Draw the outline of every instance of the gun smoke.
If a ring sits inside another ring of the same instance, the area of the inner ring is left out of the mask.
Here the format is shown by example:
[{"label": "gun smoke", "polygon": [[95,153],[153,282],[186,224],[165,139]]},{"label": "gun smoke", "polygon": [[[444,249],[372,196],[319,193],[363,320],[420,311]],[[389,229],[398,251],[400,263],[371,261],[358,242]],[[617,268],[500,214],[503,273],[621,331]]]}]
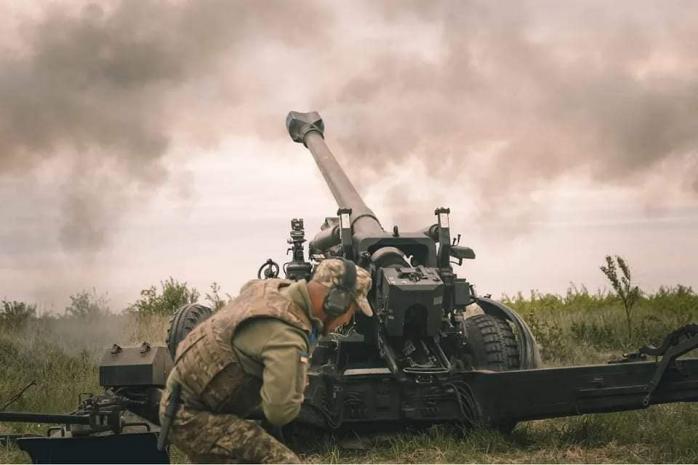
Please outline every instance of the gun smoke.
[{"label": "gun smoke", "polygon": [[671,182],[664,185],[664,196],[674,185],[694,196],[698,191],[698,55],[692,43],[698,32],[698,7],[686,1],[660,5],[652,2],[529,2],[510,3],[445,1],[387,5],[381,11],[384,22],[397,24],[413,22],[440,30],[438,53],[432,56],[375,49],[360,72],[349,75],[336,94],[338,111],[349,111],[356,126],[343,128],[342,140],[346,150],[368,162],[387,164],[407,155],[419,158],[436,177],[445,178],[460,174],[464,184],[476,183],[480,212],[488,215],[521,206],[529,212],[537,208],[528,194],[536,188],[564,175],[588,173],[595,181],[622,184],[642,183],[644,178],[670,165]]},{"label": "gun smoke", "polygon": [[[479,1],[375,2],[230,2],[219,0],[168,3],[126,0],[104,6],[67,4],[50,6],[20,23],[15,44],[0,49],[0,178],[24,176],[53,159],[65,169],[57,238],[67,253],[93,253],[107,246],[121,209],[147,198],[168,180],[167,158],[177,146],[212,148],[225,137],[254,135],[270,143],[289,143],[282,124],[287,110],[319,110],[326,120],[340,162],[349,153],[354,161],[347,169],[356,183],[387,177],[410,159],[420,162],[432,179],[461,184],[477,215],[521,220],[539,208],[531,192],[567,177],[589,177],[600,183],[643,187],[647,179],[658,174],[672,174],[664,193],[695,197],[698,192],[698,54],[693,46],[698,33],[698,6],[693,2],[520,2],[515,4]],[[386,207],[404,220],[415,204],[393,194],[409,186],[399,185],[386,192]]]},{"label": "gun smoke", "polygon": [[[161,161],[175,139],[187,139],[181,133],[192,133],[194,138],[206,138],[203,128],[210,128],[212,121],[203,121],[208,115],[201,111],[202,103],[219,101],[232,106],[245,89],[234,91],[241,57],[256,40],[279,41],[292,44],[299,41],[303,32],[297,20],[302,17],[305,25],[312,24],[315,13],[312,4],[296,5],[278,1],[262,3],[213,1],[170,3],[124,0],[109,8],[90,3],[76,9],[74,4],[50,5],[37,19],[21,24],[23,40],[0,57],[0,176],[14,176],[35,168],[47,160],[58,158],[67,169],[59,234],[62,246],[71,251],[95,251],[106,244],[109,226],[116,221],[118,209],[156,189],[168,177]],[[190,122],[191,111],[197,113]]]}]

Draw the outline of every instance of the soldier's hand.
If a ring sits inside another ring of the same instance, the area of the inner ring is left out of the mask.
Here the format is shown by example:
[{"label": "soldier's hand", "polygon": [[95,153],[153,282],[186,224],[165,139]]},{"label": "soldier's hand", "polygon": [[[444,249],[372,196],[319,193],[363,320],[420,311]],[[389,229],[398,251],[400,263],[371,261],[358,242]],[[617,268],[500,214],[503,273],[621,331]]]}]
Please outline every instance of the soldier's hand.
[{"label": "soldier's hand", "polygon": [[278,426],[272,425],[266,418],[261,422],[260,426],[276,439],[283,443],[285,442],[283,431],[283,426]]}]

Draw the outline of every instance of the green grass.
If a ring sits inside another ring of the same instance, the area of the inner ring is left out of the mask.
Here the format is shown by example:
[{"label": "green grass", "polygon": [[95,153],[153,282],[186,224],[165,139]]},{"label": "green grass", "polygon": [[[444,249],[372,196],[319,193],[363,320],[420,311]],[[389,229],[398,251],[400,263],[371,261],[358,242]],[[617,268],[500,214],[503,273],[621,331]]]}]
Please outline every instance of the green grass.
[{"label": "green grass", "polygon": [[466,462],[489,463],[597,463],[620,462],[643,463],[651,462],[694,463],[698,460],[698,447],[696,443],[698,427],[698,405],[668,405],[652,407],[646,411],[617,413],[535,421],[519,424],[509,436],[493,431],[480,430],[463,432],[454,427],[435,426],[424,431],[395,434],[381,434],[357,436],[329,437],[314,441],[311,447],[306,446],[305,460],[310,462],[349,463],[462,463]]},{"label": "green grass", "polygon": [[606,362],[611,356],[635,350],[648,343],[659,344],[668,333],[677,328],[692,322],[698,322],[698,296],[689,288],[681,285],[670,288],[661,288],[657,293],[641,297],[633,312],[632,336],[628,337],[624,310],[619,300],[609,293],[590,293],[584,288],[570,287],[565,295],[543,294],[533,290],[527,298],[520,294],[505,298],[504,302],[523,316],[531,328],[542,350],[543,359],[547,366],[561,366],[573,364]]},{"label": "green grass", "polygon": [[[479,430],[464,433],[454,428],[432,427],[426,431],[393,435],[379,435],[350,438],[330,438],[315,446],[315,450],[304,458],[309,461],[338,463],[343,462],[363,463],[367,462],[432,463],[462,463],[467,462],[490,463],[557,463],[561,462],[592,463],[619,462],[683,462],[694,463],[698,457],[695,441],[698,409],[694,406],[663,406],[652,408],[648,411],[587,416],[530,422],[519,425],[511,435]],[[674,421],[687,420],[678,432]]]},{"label": "green grass", "polygon": [[[520,423],[510,435],[484,430],[462,432],[459,428],[439,426],[422,430],[354,436],[313,435],[296,439],[295,444],[305,461],[327,463],[378,463],[382,462],[421,463],[461,463],[465,462],[498,463],[552,463],[657,462],[698,463],[698,404],[671,404],[640,411],[582,416]],[[37,383],[10,410],[68,412],[75,408],[79,392],[99,392],[96,366],[103,347],[117,341],[122,344],[164,340],[167,317],[155,315],[145,318],[112,315],[88,320],[61,318],[41,318],[31,321],[22,330],[0,331],[0,404],[34,379]],[[573,287],[563,296],[533,292],[528,297],[519,295],[503,299],[525,317],[541,345],[544,364],[551,366],[606,362],[609,358],[638,348],[648,342],[659,343],[668,332],[686,323],[698,321],[698,296],[688,288],[677,286],[641,298],[633,312],[633,334],[629,338],[622,305],[611,295],[587,292]],[[28,463],[29,457],[14,447],[0,447],[0,463]],[[47,426],[4,423],[2,432],[44,432]],[[186,463],[186,456],[176,451],[173,460]]]}]

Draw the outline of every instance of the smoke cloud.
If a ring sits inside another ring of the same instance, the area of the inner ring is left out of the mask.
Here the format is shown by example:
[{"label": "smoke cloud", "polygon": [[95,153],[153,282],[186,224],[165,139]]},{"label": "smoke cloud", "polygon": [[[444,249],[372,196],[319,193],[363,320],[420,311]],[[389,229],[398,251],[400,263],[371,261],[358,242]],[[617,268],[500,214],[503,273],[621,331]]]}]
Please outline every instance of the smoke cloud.
[{"label": "smoke cloud", "polygon": [[[383,2],[194,1],[123,0],[104,4],[53,3],[21,18],[0,46],[0,180],[28,179],[26,189],[32,189],[32,172],[56,166],[60,225],[48,232],[69,255],[93,254],[107,247],[122,216],[172,181],[167,165],[174,153],[211,149],[228,137],[252,137],[273,153],[280,144],[291,145],[282,123],[288,110],[320,111],[326,122],[328,141],[362,194],[383,196],[372,208],[388,210],[403,226],[423,204],[432,208],[443,201],[441,186],[461,186],[468,214],[508,224],[515,231],[547,203],[539,192],[552,184],[583,177],[605,185],[631,186],[651,202],[676,193],[694,200],[698,194],[698,4],[692,1],[561,2],[549,0],[511,3],[451,0]],[[0,230],[0,237],[10,245],[23,241],[22,228]]]},{"label": "smoke cloud", "polygon": [[[564,175],[588,175],[597,181],[628,185],[638,183],[667,164],[673,166],[671,184],[694,196],[698,191],[698,53],[692,43],[698,35],[698,8],[691,1],[660,4],[653,2],[523,2],[515,3],[442,1],[438,2],[386,3],[376,11],[386,23],[403,27],[417,23],[428,31],[438,30],[437,45],[431,55],[387,48],[372,50],[365,66],[342,82],[336,95],[338,112],[354,124],[341,127],[341,142],[348,152],[380,167],[408,157],[418,158],[435,177],[474,185],[480,214],[490,216],[518,210],[524,216],[539,207],[530,196],[531,191]],[[419,29],[413,39],[420,40]]]},{"label": "smoke cloud", "polygon": [[66,249],[74,251],[94,251],[106,244],[108,225],[118,219],[118,212],[138,197],[129,191],[136,189],[154,191],[168,177],[161,161],[175,139],[216,138],[206,114],[197,115],[198,122],[190,122],[189,109],[208,100],[213,105],[233,105],[249,87],[231,91],[243,68],[241,55],[256,41],[298,43],[303,33],[300,24],[312,27],[317,13],[313,4],[293,5],[286,2],[230,2],[219,0],[165,3],[146,0],[124,0],[104,7],[89,2],[78,9],[74,3],[50,6],[33,21],[20,25],[23,35],[20,44],[0,57],[0,175],[15,175],[34,169],[48,159],[59,157],[70,170],[62,194],[64,198],[60,241]]}]

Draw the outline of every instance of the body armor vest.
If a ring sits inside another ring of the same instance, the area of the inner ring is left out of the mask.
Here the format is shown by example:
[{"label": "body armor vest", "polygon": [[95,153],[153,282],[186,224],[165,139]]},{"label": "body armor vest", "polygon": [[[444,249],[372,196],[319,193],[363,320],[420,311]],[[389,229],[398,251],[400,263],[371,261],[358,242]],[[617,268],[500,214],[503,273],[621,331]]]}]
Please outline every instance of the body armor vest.
[{"label": "body armor vest", "polygon": [[280,289],[289,285],[292,281],[277,279],[251,280],[242,288],[239,296],[222,309],[193,329],[178,346],[175,361],[175,369],[186,394],[182,399],[187,402],[187,397],[196,404],[201,403],[214,412],[234,413],[240,415],[246,414],[259,404],[259,392],[263,380],[244,372],[237,359],[232,342],[235,332],[243,322],[256,318],[275,318],[309,333],[312,329],[312,325],[306,313],[290,299],[280,293]]}]

